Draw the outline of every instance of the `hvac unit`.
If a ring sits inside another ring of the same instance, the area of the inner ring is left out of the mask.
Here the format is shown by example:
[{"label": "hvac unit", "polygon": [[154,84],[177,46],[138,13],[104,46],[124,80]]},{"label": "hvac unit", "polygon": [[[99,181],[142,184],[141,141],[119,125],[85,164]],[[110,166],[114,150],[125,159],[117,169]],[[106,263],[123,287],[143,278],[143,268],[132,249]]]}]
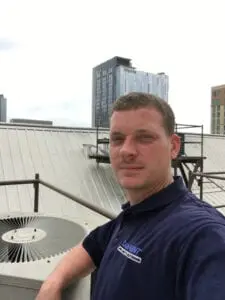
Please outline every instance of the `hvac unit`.
[{"label": "hvac unit", "polygon": [[[70,220],[59,217],[36,214],[18,215],[14,214],[10,216],[0,217],[0,298],[6,300],[34,300],[41,285],[46,278],[53,270],[66,252],[81,241],[87,233],[87,229],[83,226]],[[90,276],[73,282],[63,293],[62,299],[69,300],[85,300],[90,299]]]}]

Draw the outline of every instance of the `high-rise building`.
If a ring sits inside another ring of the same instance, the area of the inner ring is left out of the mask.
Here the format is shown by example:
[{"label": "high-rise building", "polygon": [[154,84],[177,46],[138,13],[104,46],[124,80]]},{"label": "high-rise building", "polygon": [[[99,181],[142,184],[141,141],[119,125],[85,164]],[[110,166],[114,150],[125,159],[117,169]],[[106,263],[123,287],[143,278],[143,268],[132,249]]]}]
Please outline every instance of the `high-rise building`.
[{"label": "high-rise building", "polygon": [[0,95],[0,122],[6,122],[7,120],[7,100],[1,93]]},{"label": "high-rise building", "polygon": [[214,134],[220,134],[224,135],[225,133],[225,85],[219,85],[221,86],[216,86],[211,88],[211,133]]},{"label": "high-rise building", "polygon": [[92,126],[109,127],[109,118],[113,102],[120,96],[133,91],[150,93],[158,96],[162,98],[166,101],[168,101],[168,97],[169,81],[168,76],[164,73],[153,74],[151,73],[136,70],[132,65],[130,59],[119,57],[115,57],[93,68],[92,87]]}]

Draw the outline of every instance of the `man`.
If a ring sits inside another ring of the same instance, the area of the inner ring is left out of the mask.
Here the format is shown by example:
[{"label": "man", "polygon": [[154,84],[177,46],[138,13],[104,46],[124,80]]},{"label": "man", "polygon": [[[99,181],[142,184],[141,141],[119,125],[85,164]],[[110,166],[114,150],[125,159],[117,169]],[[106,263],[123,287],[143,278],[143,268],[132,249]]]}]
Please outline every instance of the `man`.
[{"label": "man", "polygon": [[97,277],[94,287],[92,300],[152,299],[157,300],[220,300],[225,299],[225,221],[223,216],[209,205],[199,200],[184,187],[181,177],[173,178],[171,171],[171,161],[178,155],[180,147],[180,140],[174,132],[175,121],[173,112],[168,104],[161,99],[152,95],[141,93],[131,93],[119,98],[114,105],[110,125],[110,154],[111,164],[120,185],[124,188],[128,202],[123,207],[122,211],[117,218],[94,230],[85,238],[83,242],[66,255],[60,264],[43,285],[37,298],[39,300],[59,300],[62,289],[74,278],[85,276],[97,268]]}]

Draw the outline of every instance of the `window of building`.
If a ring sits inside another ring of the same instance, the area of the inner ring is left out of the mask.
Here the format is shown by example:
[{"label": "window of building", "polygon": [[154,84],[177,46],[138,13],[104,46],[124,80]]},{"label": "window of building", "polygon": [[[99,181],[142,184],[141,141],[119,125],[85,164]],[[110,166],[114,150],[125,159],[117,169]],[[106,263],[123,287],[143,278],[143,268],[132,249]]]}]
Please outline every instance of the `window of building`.
[{"label": "window of building", "polygon": [[213,99],[213,105],[220,105],[220,100],[218,99]]},{"label": "window of building", "polygon": [[108,77],[108,81],[111,85],[112,83],[112,74],[109,74]]},{"label": "window of building", "polygon": [[99,78],[101,77],[101,71],[99,70],[97,71],[96,72],[96,77]]}]

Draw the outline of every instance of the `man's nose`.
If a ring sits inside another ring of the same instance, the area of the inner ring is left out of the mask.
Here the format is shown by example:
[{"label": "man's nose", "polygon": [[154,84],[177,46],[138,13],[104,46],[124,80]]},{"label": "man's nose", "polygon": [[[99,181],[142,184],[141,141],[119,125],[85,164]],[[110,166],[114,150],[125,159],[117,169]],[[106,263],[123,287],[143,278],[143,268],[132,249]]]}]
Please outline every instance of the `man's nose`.
[{"label": "man's nose", "polygon": [[126,157],[135,156],[137,153],[137,148],[135,143],[132,139],[127,138],[124,142],[122,146],[121,145],[120,154]]}]

